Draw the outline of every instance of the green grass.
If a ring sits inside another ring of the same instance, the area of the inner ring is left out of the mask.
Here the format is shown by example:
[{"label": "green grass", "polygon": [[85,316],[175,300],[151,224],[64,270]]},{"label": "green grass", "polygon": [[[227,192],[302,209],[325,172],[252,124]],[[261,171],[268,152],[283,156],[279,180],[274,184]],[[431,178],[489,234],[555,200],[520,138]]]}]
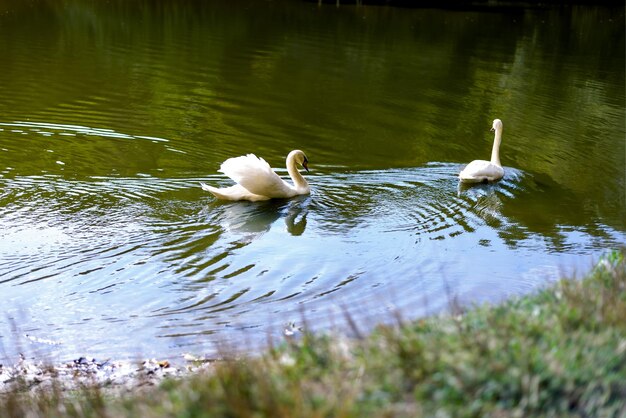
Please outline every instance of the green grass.
[{"label": "green grass", "polygon": [[582,280],[564,280],[532,295],[513,299],[500,305],[475,307],[461,314],[429,318],[395,326],[382,326],[366,337],[356,340],[335,336],[306,334],[297,342],[283,344],[257,357],[220,361],[209,371],[178,380],[166,380],[159,387],[114,397],[98,387],[76,392],[65,392],[53,389],[42,393],[16,392],[0,397],[0,417],[240,417],[481,417],[485,416],[502,417],[626,417],[626,263],[623,250],[610,253]]}]

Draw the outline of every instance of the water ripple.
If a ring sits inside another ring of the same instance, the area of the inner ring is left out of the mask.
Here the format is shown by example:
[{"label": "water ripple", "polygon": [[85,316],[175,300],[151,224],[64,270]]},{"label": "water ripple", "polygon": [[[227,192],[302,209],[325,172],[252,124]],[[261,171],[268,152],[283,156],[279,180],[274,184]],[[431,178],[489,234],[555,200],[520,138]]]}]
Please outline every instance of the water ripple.
[{"label": "water ripple", "polygon": [[[229,180],[220,175],[198,177],[160,178],[144,174],[133,177],[91,176],[77,181],[57,175],[16,176],[0,179],[0,254],[0,285],[39,289],[23,301],[37,307],[44,292],[54,292],[66,312],[82,307],[76,314],[83,322],[127,323],[132,319],[152,328],[157,336],[193,345],[196,338],[216,333],[229,340],[245,330],[264,328],[278,321],[297,318],[306,310],[306,319],[320,326],[348,313],[364,319],[419,304],[424,311],[442,309],[448,302],[445,286],[457,286],[461,295],[478,291],[459,282],[450,283],[427,280],[434,276],[460,280],[459,272],[467,258],[453,261],[444,248],[465,248],[478,253],[517,233],[520,226],[506,214],[507,202],[525,192],[530,176],[509,167],[502,182],[465,188],[458,185],[459,164],[433,163],[420,167],[408,169],[349,171],[342,167],[322,166],[306,177],[312,186],[312,194],[288,200],[225,203],[217,201],[198,186],[199,181],[228,185]],[[508,286],[507,291],[520,290],[521,283]],[[474,266],[471,274],[481,274],[481,266]],[[372,305],[373,296],[384,302]],[[67,313],[55,311],[57,319]]]}]

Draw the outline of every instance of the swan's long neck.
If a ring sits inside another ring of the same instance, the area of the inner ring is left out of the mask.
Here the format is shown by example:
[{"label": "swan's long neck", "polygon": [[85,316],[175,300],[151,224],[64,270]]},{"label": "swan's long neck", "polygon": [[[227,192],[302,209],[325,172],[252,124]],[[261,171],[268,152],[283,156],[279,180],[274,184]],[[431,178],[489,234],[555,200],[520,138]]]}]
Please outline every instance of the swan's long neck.
[{"label": "swan's long neck", "polygon": [[499,156],[499,149],[501,141],[502,133],[502,127],[498,127],[495,131],[495,135],[491,156],[491,163],[496,165],[501,166],[501,164]]},{"label": "swan's long neck", "polygon": [[295,160],[295,153],[290,153],[286,160],[286,164],[287,170],[293,182],[296,189],[309,188],[308,183],[302,175],[297,168],[297,164]]}]

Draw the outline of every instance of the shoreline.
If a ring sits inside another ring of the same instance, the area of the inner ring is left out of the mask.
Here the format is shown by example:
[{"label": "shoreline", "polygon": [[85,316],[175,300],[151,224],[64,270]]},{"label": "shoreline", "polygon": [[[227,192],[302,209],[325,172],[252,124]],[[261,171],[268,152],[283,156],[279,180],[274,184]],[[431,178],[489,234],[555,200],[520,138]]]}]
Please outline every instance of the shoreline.
[{"label": "shoreline", "polygon": [[338,334],[297,333],[256,356],[225,357],[220,360],[185,358],[187,364],[179,368],[166,361],[146,360],[140,363],[90,360],[82,357],[71,362],[53,367],[23,359],[14,366],[0,368],[0,417],[111,417],[214,416],[291,418],[296,414],[301,417],[334,416],[338,417],[495,416],[501,417],[538,416],[580,417],[585,416],[626,416],[626,248],[604,255],[586,276],[565,278],[532,294],[514,298],[495,305],[481,305],[427,318],[376,327],[371,333],[353,338]]},{"label": "shoreline", "polygon": [[166,378],[182,378],[208,370],[218,360],[187,357],[182,365],[175,365],[166,360],[148,359],[135,361],[129,360],[122,360],[116,361],[109,359],[101,361],[94,358],[90,359],[83,357],[67,362],[49,363],[32,358],[21,356],[20,360],[12,365],[0,364],[0,396],[17,391],[29,391],[33,392],[51,390],[69,391],[82,389],[86,387],[129,392],[142,387],[156,386]]}]

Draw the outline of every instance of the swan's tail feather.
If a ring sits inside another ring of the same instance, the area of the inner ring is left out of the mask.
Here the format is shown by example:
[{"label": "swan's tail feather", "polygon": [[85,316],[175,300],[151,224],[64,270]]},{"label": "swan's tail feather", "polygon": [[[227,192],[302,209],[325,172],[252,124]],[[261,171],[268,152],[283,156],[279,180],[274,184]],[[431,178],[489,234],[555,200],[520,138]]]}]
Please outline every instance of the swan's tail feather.
[{"label": "swan's tail feather", "polygon": [[225,188],[217,188],[213,187],[201,182],[200,184],[203,190],[207,191],[211,193],[217,198],[223,200],[235,201],[242,200],[257,201],[268,200],[270,197],[258,195],[252,193],[238,184]]},{"label": "swan's tail feather", "polygon": [[208,185],[202,182],[200,182],[200,183],[202,189],[211,193],[216,197],[220,199],[226,199],[228,198],[221,193],[220,194],[220,189]]},{"label": "swan's tail feather", "polygon": [[216,189],[202,182],[200,182],[201,188],[206,191],[208,191],[212,193]]}]

